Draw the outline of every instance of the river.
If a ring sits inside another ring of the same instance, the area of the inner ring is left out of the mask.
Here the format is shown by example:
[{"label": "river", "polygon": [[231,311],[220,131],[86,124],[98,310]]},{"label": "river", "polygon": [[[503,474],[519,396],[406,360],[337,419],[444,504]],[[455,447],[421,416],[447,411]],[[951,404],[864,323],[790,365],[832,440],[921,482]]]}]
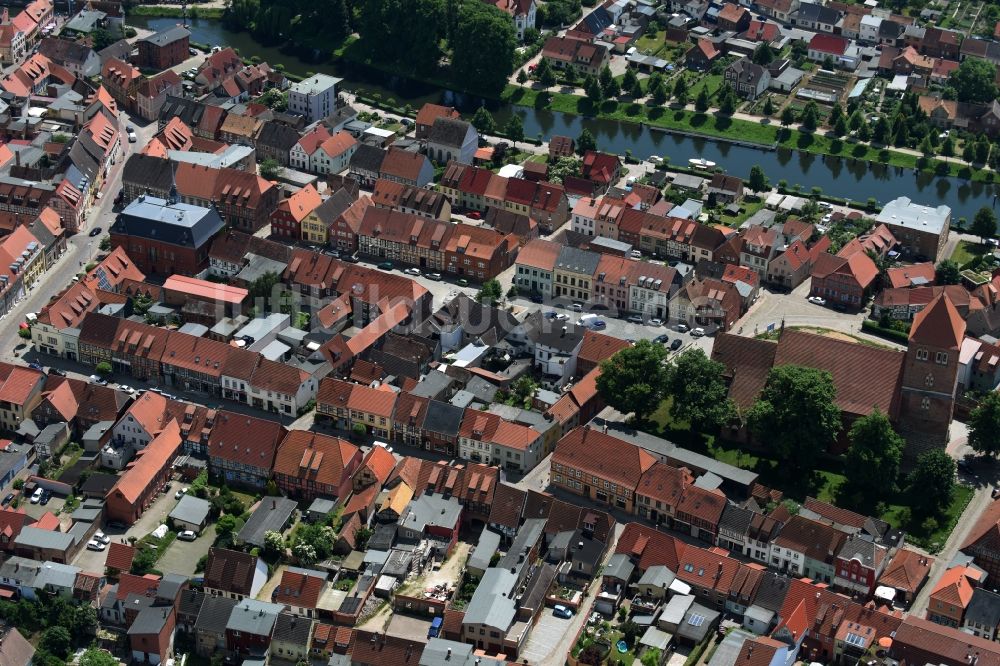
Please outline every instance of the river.
[{"label": "river", "polygon": [[[850,159],[816,155],[787,150],[767,151],[710,140],[666,133],[637,125],[515,106],[502,106],[492,111],[497,122],[501,126],[514,112],[522,118],[525,136],[547,139],[553,135],[578,136],[584,127],[592,132],[600,149],[619,154],[630,151],[633,156],[643,158],[656,154],[667,158],[674,165],[686,165],[689,158],[700,157],[716,162],[729,173],[747,177],[752,166],[760,165],[773,184],[783,179],[791,185],[798,184],[805,193],[818,186],[825,194],[862,201],[872,197],[883,203],[898,196],[907,196],[916,202],[927,205],[948,205],[953,210],[953,220],[963,216],[971,220],[979,206],[995,206],[996,185],[935,176],[906,169],[873,164]],[[216,20],[194,19],[189,25],[194,43],[234,46],[245,57],[255,55],[273,65],[281,62],[291,73],[322,72],[344,77],[346,88],[380,95],[417,108],[424,102],[445,102],[469,109],[480,102],[428,86],[339,63],[322,65],[307,62],[276,48],[261,46],[246,32],[233,33]],[[177,23],[178,19],[134,17],[128,23],[136,27],[159,30]]]}]

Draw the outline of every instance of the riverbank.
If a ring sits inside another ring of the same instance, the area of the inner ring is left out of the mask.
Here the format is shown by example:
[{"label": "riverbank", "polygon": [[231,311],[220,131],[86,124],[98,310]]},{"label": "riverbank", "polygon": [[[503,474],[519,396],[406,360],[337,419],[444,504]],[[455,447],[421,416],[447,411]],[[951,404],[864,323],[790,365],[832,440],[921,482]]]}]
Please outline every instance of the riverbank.
[{"label": "riverbank", "polygon": [[[149,18],[185,18],[185,13],[182,7],[158,5],[137,5],[128,10],[129,16]],[[186,18],[191,19],[199,18],[217,20],[221,19],[225,11],[224,7],[207,7],[191,6],[186,9]]]},{"label": "riverbank", "polygon": [[995,173],[988,169],[979,169],[955,162],[923,158],[917,154],[868,145],[815,132],[803,131],[794,127],[782,127],[767,120],[756,122],[733,117],[669,107],[650,106],[644,103],[607,100],[598,105],[581,96],[508,85],[501,97],[503,102],[522,107],[647,126],[694,137],[729,141],[742,145],[753,145],[763,150],[783,148],[814,154],[862,161],[987,183],[994,182]]}]

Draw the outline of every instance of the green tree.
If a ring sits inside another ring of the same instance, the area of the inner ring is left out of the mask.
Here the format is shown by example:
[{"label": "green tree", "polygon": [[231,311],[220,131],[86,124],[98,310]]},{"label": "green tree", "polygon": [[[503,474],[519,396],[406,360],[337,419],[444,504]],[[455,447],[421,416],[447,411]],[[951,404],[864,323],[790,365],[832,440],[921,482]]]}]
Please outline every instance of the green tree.
[{"label": "green tree", "polygon": [[686,105],[688,97],[688,86],[684,75],[679,75],[676,80],[673,89],[673,96],[679,104]]},{"label": "green tree", "polygon": [[647,93],[655,105],[660,106],[664,105],[668,99],[668,92],[665,84],[660,83],[660,85],[653,87],[652,85],[647,89]]},{"label": "green tree", "polygon": [[949,259],[945,259],[940,262],[936,268],[936,272],[935,281],[940,285],[954,285],[959,284],[961,280],[960,271],[960,267],[956,262]]},{"label": "green tree", "polygon": [[500,300],[503,294],[501,285],[497,279],[489,279],[483,283],[476,297],[477,302],[482,303],[491,304]]},{"label": "green tree", "polygon": [[757,401],[748,411],[748,425],[757,439],[768,446],[791,469],[798,473],[813,469],[816,459],[836,438],[841,426],[840,410],[834,402],[836,392],[831,375],[825,371],[793,365],[783,365],[771,368],[764,388]]},{"label": "green tree", "polygon": [[272,556],[280,556],[284,549],[284,539],[281,533],[277,531],[266,531],[264,535],[264,552]]},{"label": "green tree", "polygon": [[775,59],[775,55],[773,50],[768,43],[762,42],[757,46],[752,55],[752,61],[756,64],[766,66],[770,64]]},{"label": "green tree", "polygon": [[890,134],[890,127],[888,122],[884,116],[880,116],[875,125],[873,132],[873,138],[874,142],[884,145],[887,144]]},{"label": "green tree", "polygon": [[233,535],[238,526],[238,520],[237,516],[227,513],[219,518],[216,524],[216,531],[217,537],[227,539]]},{"label": "green tree", "polygon": [[942,449],[935,449],[925,453],[918,458],[917,465],[909,477],[910,500],[915,513],[920,516],[929,516],[940,515],[950,506],[954,492],[955,474],[955,461]]},{"label": "green tree", "polygon": [[103,378],[107,378],[111,376],[113,372],[113,369],[110,363],[103,361],[98,363],[95,367],[95,372]]},{"label": "green tree", "polygon": [[930,136],[925,136],[922,141],[920,145],[920,150],[924,157],[928,158],[932,158],[936,153],[935,149],[929,137]]},{"label": "green tree", "polygon": [[523,141],[524,137],[524,126],[521,117],[515,113],[513,113],[506,124],[504,130],[505,136],[512,141],[513,146],[516,150],[516,145],[518,141]]},{"label": "green tree", "polygon": [[847,134],[848,129],[847,126],[847,122],[844,116],[840,115],[833,124],[832,130],[834,135],[838,137],[841,137]]},{"label": "green tree", "polygon": [[[547,88],[556,84],[557,80],[556,74],[548,60],[543,58],[536,69],[535,76],[542,86]],[[571,67],[568,71],[573,71]]]},{"label": "green tree", "polygon": [[942,142],[939,152],[941,156],[946,157],[953,157],[955,153],[955,146],[954,141],[950,135]]},{"label": "green tree", "polygon": [[630,95],[634,100],[638,100],[645,96],[644,94],[641,82],[640,80],[636,79],[634,83],[629,90],[630,90]]},{"label": "green tree", "polygon": [[38,646],[51,654],[61,659],[65,659],[69,654],[71,646],[71,635],[67,628],[60,626],[52,626],[45,630],[42,635]]},{"label": "green tree", "polygon": [[672,398],[671,414],[674,419],[688,422],[693,431],[713,430],[723,425],[732,413],[732,406],[727,396],[728,392],[723,376],[725,368],[722,364],[709,358],[701,348],[691,348],[680,354],[670,366],[666,381],[665,394]]},{"label": "green tree", "polygon": [[815,131],[818,125],[819,117],[818,105],[813,101],[811,99],[804,108],[800,120],[800,124],[803,129],[809,131]]},{"label": "green tree", "polygon": [[833,126],[836,122],[836,121],[844,116],[843,109],[839,103],[834,103],[831,108],[828,117],[827,121],[830,126]]},{"label": "green tree", "polygon": [[577,153],[582,155],[589,151],[596,150],[596,140],[588,128],[583,128],[576,141],[576,149]]},{"label": "green tree", "polygon": [[860,109],[856,109],[853,113],[850,114],[848,121],[848,126],[851,132],[857,132],[862,125],[862,124],[866,124],[864,116]]},{"label": "green tree", "polygon": [[[356,28],[363,43],[369,46],[369,52],[382,62],[393,63],[398,67],[420,74],[425,74],[435,71],[440,60],[442,39],[445,35],[447,24],[443,0],[357,0],[355,4]],[[475,71],[482,60],[475,57],[471,62],[459,65],[460,71]],[[280,32],[288,24],[287,19],[283,24],[279,24],[275,32]],[[452,48],[463,53],[465,48],[452,43]],[[485,45],[476,45],[484,50],[493,50]],[[486,92],[485,82],[480,82],[480,86]],[[505,65],[498,63],[496,68],[500,69]],[[474,3],[463,3],[467,6]]]},{"label": "green tree", "polygon": [[763,115],[770,117],[774,114],[774,106],[772,100],[769,95],[765,100],[762,110]]},{"label": "green tree", "polygon": [[795,122],[795,116],[794,112],[790,107],[786,106],[781,112],[780,121],[782,125],[786,127],[789,126]]},{"label": "green tree", "polygon": [[997,233],[997,217],[992,208],[983,205],[976,213],[973,219],[970,230],[972,234],[978,236],[983,243],[987,238],[991,238]]},{"label": "green tree", "polygon": [[980,103],[990,103],[999,95],[996,84],[996,67],[985,60],[977,58],[966,58],[949,77],[948,86],[954,89],[956,98],[959,102]]},{"label": "green tree", "polygon": [[906,147],[909,142],[909,129],[906,121],[899,118],[897,118],[893,135],[893,144],[898,147]]},{"label": "green tree", "polygon": [[634,87],[638,80],[634,70],[630,67],[626,67],[626,69],[621,82],[621,86],[623,90],[631,91]]},{"label": "green tree", "polygon": [[990,150],[990,144],[984,135],[980,135],[975,144],[975,162],[979,164],[985,164],[987,163]]},{"label": "green tree", "polygon": [[594,105],[598,105],[604,98],[603,90],[597,78],[592,75],[588,75],[584,82],[584,88],[587,99]]},{"label": "green tree", "polygon": [[968,444],[978,453],[994,457],[1000,452],[1000,392],[990,391],[980,399],[979,404],[970,412]]},{"label": "green tree", "polygon": [[623,349],[601,363],[601,374],[597,379],[597,390],[607,404],[625,413],[634,412],[640,421],[657,409],[665,394],[669,372],[664,363],[666,351],[663,345],[654,343],[648,340],[640,340],[634,345]]},{"label": "green tree", "polygon": [[643,653],[640,662],[643,666],[659,666],[661,661],[661,653],[659,649],[654,647],[648,647]]},{"label": "green tree", "polygon": [[367,527],[360,527],[355,532],[355,542],[358,549],[363,551],[366,547],[373,533],[371,529]]},{"label": "green tree", "polygon": [[283,169],[278,161],[272,158],[268,158],[259,164],[259,172],[261,177],[267,180],[276,180],[283,170]]},{"label": "green tree", "polygon": [[703,113],[707,111],[709,107],[709,98],[706,86],[703,85],[695,101],[695,107],[696,111]]},{"label": "green tree", "polygon": [[859,128],[857,132],[857,139],[863,142],[867,142],[871,140],[872,132],[869,123],[863,123]]},{"label": "green tree", "polygon": [[963,145],[962,158],[965,161],[971,164],[975,161],[975,146],[973,142],[966,140]]},{"label": "green tree", "polygon": [[886,414],[875,408],[872,412],[856,420],[849,431],[850,448],[845,458],[845,474],[851,486],[862,494],[867,500],[878,500],[886,497],[892,492],[898,473],[905,441],[894,430]]},{"label": "green tree", "polygon": [[719,111],[724,115],[731,115],[735,112],[737,101],[736,95],[729,83],[722,86],[718,96],[719,102]]},{"label": "green tree", "polygon": [[497,94],[503,89],[514,69],[514,62],[517,39],[513,24],[509,16],[491,4],[479,2],[464,2],[459,6],[455,33],[450,40],[452,51],[451,67],[453,76],[478,90],[488,93]]},{"label": "green tree", "polygon": [[748,182],[748,186],[753,192],[758,193],[769,189],[769,182],[767,177],[760,165],[754,165],[750,170]]},{"label": "green tree", "polygon": [[519,69],[516,79],[518,84],[523,85],[527,83],[528,77],[524,69]]},{"label": "green tree", "polygon": [[489,110],[484,106],[480,106],[476,111],[471,121],[472,124],[480,134],[493,134],[495,131],[495,122],[493,117]]},{"label": "green tree", "polygon": [[621,90],[617,80],[614,77],[608,65],[605,65],[601,70],[599,76],[599,82],[604,98],[611,98],[617,96]]}]

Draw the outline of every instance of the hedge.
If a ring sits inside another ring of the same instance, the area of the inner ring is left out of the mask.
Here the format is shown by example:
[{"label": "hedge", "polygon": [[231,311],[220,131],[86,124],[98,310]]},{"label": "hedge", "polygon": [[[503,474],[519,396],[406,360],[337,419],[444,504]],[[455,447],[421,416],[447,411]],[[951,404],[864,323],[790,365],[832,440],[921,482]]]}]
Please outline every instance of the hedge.
[{"label": "hedge", "polygon": [[862,330],[871,334],[885,338],[894,342],[898,342],[902,344],[907,344],[910,336],[906,333],[895,329],[882,327],[876,322],[869,319],[862,320]]}]

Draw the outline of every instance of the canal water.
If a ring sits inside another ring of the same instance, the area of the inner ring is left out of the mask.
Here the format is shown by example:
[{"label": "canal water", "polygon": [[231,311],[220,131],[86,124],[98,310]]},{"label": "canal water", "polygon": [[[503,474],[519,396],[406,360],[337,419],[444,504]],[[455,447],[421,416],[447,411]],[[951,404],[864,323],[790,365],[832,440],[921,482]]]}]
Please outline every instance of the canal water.
[{"label": "canal water", "polygon": [[[882,203],[899,196],[907,196],[917,203],[934,206],[945,204],[952,208],[954,220],[960,217],[972,218],[981,205],[995,207],[998,185],[966,181],[849,159],[784,150],[770,151],[701,138],[666,133],[638,125],[516,106],[504,106],[491,109],[498,125],[502,126],[513,113],[522,117],[525,136],[547,139],[553,135],[578,136],[585,127],[592,132],[600,149],[620,154],[630,151],[634,157],[644,158],[654,154],[668,158],[672,165],[686,165],[689,158],[701,157],[715,162],[731,174],[747,177],[752,166],[760,165],[773,184],[783,179],[791,185],[799,184],[805,193],[818,186],[826,194],[864,202],[872,197]],[[347,89],[369,94],[378,93],[384,99],[392,98],[401,106],[407,103],[416,108],[426,101],[452,104],[468,110],[474,109],[481,101],[345,63],[317,65],[273,47],[262,46],[247,33],[227,30],[219,20],[195,19],[189,22],[193,43],[234,46],[245,58],[254,55],[273,65],[281,62],[291,73],[322,72],[344,77]],[[177,24],[178,18],[129,18],[131,26],[157,30]]]}]

